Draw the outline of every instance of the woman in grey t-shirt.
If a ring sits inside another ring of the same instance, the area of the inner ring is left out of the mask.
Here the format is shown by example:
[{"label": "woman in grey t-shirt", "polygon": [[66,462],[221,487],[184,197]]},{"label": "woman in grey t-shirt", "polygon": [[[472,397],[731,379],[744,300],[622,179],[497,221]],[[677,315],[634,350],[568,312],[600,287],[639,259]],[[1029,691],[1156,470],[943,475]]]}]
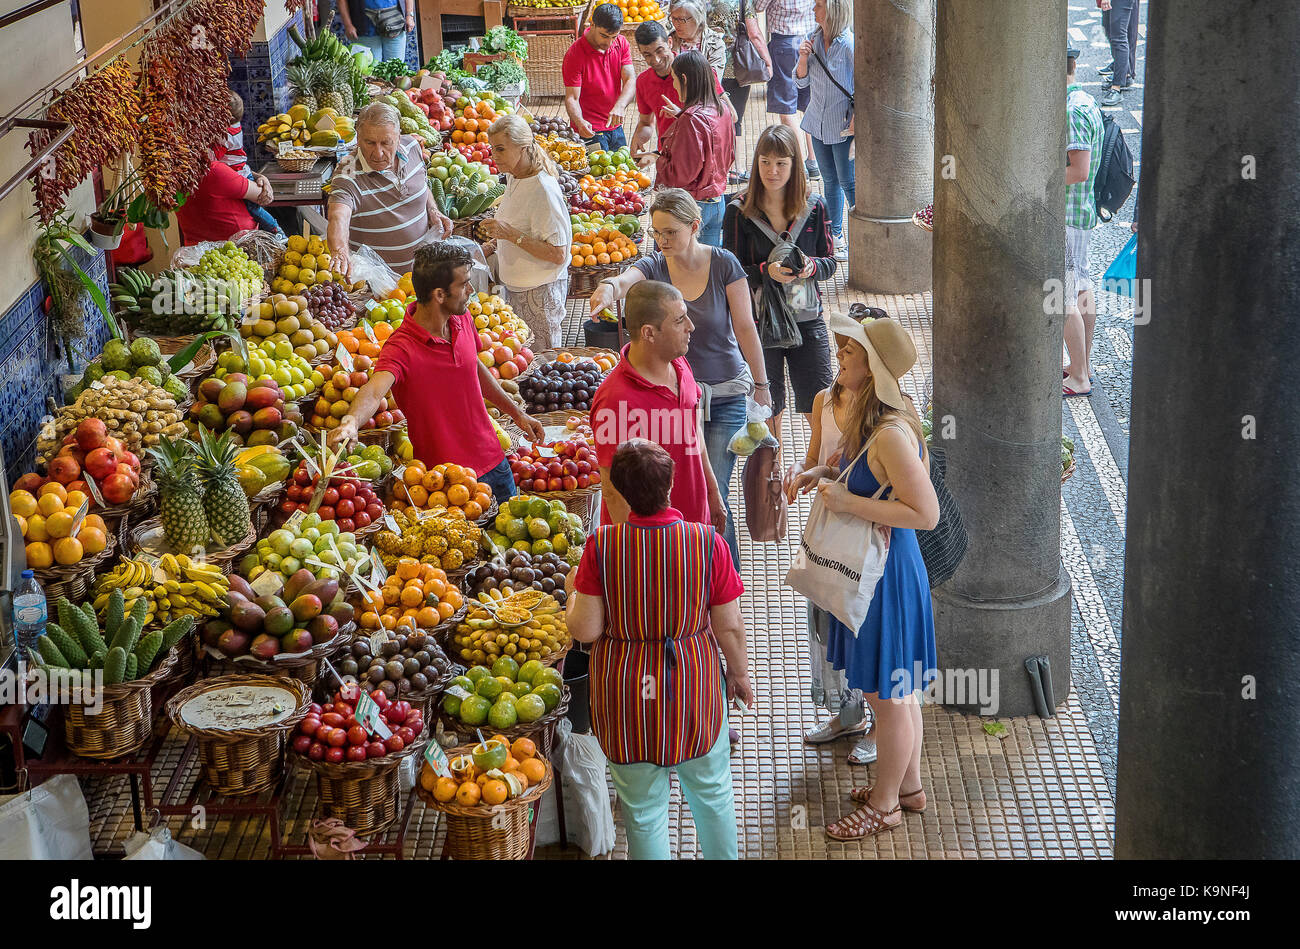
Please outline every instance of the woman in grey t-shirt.
[{"label": "woman in grey t-shirt", "polygon": [[726,449],[731,438],[746,422],[746,395],[751,393],[757,403],[770,406],[771,402],[763,353],[752,313],[752,299],[745,272],[732,252],[699,243],[701,215],[697,203],[682,189],[665,189],[658,192],[650,208],[652,235],[661,249],[641,257],[619,276],[601,282],[589,300],[592,315],[622,299],[633,284],[648,279],[670,283],[681,292],[694,328],[686,358],[696,379],[705,390],[704,434],[706,449],[729,515],[725,536],[735,562],[739,565],[739,553],[729,501],[729,489],[736,456]]}]

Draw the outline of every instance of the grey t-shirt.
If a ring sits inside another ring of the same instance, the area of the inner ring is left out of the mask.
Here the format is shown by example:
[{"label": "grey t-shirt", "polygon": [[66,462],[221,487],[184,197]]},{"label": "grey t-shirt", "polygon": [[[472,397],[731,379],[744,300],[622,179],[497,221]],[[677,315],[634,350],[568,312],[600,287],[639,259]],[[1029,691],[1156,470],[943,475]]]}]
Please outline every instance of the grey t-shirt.
[{"label": "grey t-shirt", "polygon": [[[746,279],[744,271],[734,254],[722,248],[711,248],[709,278],[705,288],[698,298],[686,301],[688,314],[695,327],[688,350],[687,360],[697,380],[710,386],[736,378],[742,371],[744,360],[734,334],[726,293],[727,286],[734,281]],[[663,253],[655,252],[639,258],[633,265],[648,279],[672,283]]]}]

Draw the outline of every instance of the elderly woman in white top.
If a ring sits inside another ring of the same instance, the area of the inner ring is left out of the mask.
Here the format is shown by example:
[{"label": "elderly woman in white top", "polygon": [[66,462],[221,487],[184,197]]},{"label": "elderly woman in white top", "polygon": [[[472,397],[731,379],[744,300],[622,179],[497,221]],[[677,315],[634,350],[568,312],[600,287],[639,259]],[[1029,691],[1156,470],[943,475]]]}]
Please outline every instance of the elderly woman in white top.
[{"label": "elderly woman in white top", "polygon": [[487,254],[496,253],[499,277],[506,288],[511,307],[533,332],[536,350],[563,346],[562,332],[567,294],[571,238],[569,210],[549,155],[536,144],[532,131],[520,116],[504,115],[493,123],[488,133],[495,163],[508,177],[507,187],[493,218],[483,221],[482,229],[493,239],[484,247]]}]

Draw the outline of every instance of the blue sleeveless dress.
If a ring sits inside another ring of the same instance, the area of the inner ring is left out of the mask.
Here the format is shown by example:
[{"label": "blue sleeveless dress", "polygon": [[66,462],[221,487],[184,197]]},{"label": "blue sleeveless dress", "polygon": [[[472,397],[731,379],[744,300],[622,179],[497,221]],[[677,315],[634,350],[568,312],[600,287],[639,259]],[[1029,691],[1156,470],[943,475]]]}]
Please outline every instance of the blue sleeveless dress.
[{"label": "blue sleeveless dress", "polygon": [[[928,577],[914,529],[892,528],[886,567],[877,587],[866,618],[856,638],[850,628],[831,616],[826,658],[837,669],[845,671],[849,687],[876,694],[881,698],[904,697],[914,690],[924,690],[934,676],[937,664],[932,605]],[[852,470],[846,486],[855,496],[872,497],[881,486],[864,458]],[[890,498],[890,489],[882,497]]]}]

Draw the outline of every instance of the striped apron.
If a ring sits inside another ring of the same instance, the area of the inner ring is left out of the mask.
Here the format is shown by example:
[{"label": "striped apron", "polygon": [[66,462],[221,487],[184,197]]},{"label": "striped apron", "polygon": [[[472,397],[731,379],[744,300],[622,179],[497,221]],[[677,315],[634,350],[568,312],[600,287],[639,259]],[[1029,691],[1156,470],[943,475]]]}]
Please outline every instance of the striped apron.
[{"label": "striped apron", "polygon": [[723,716],[723,673],[718,644],[711,630],[709,607],[714,529],[709,525],[680,521],[661,527],[641,527],[625,524],[599,527],[588,542],[596,545],[604,588],[606,629],[591,651],[590,699],[593,730],[609,760],[617,764],[647,762],[669,767],[706,754],[717,740]]}]

